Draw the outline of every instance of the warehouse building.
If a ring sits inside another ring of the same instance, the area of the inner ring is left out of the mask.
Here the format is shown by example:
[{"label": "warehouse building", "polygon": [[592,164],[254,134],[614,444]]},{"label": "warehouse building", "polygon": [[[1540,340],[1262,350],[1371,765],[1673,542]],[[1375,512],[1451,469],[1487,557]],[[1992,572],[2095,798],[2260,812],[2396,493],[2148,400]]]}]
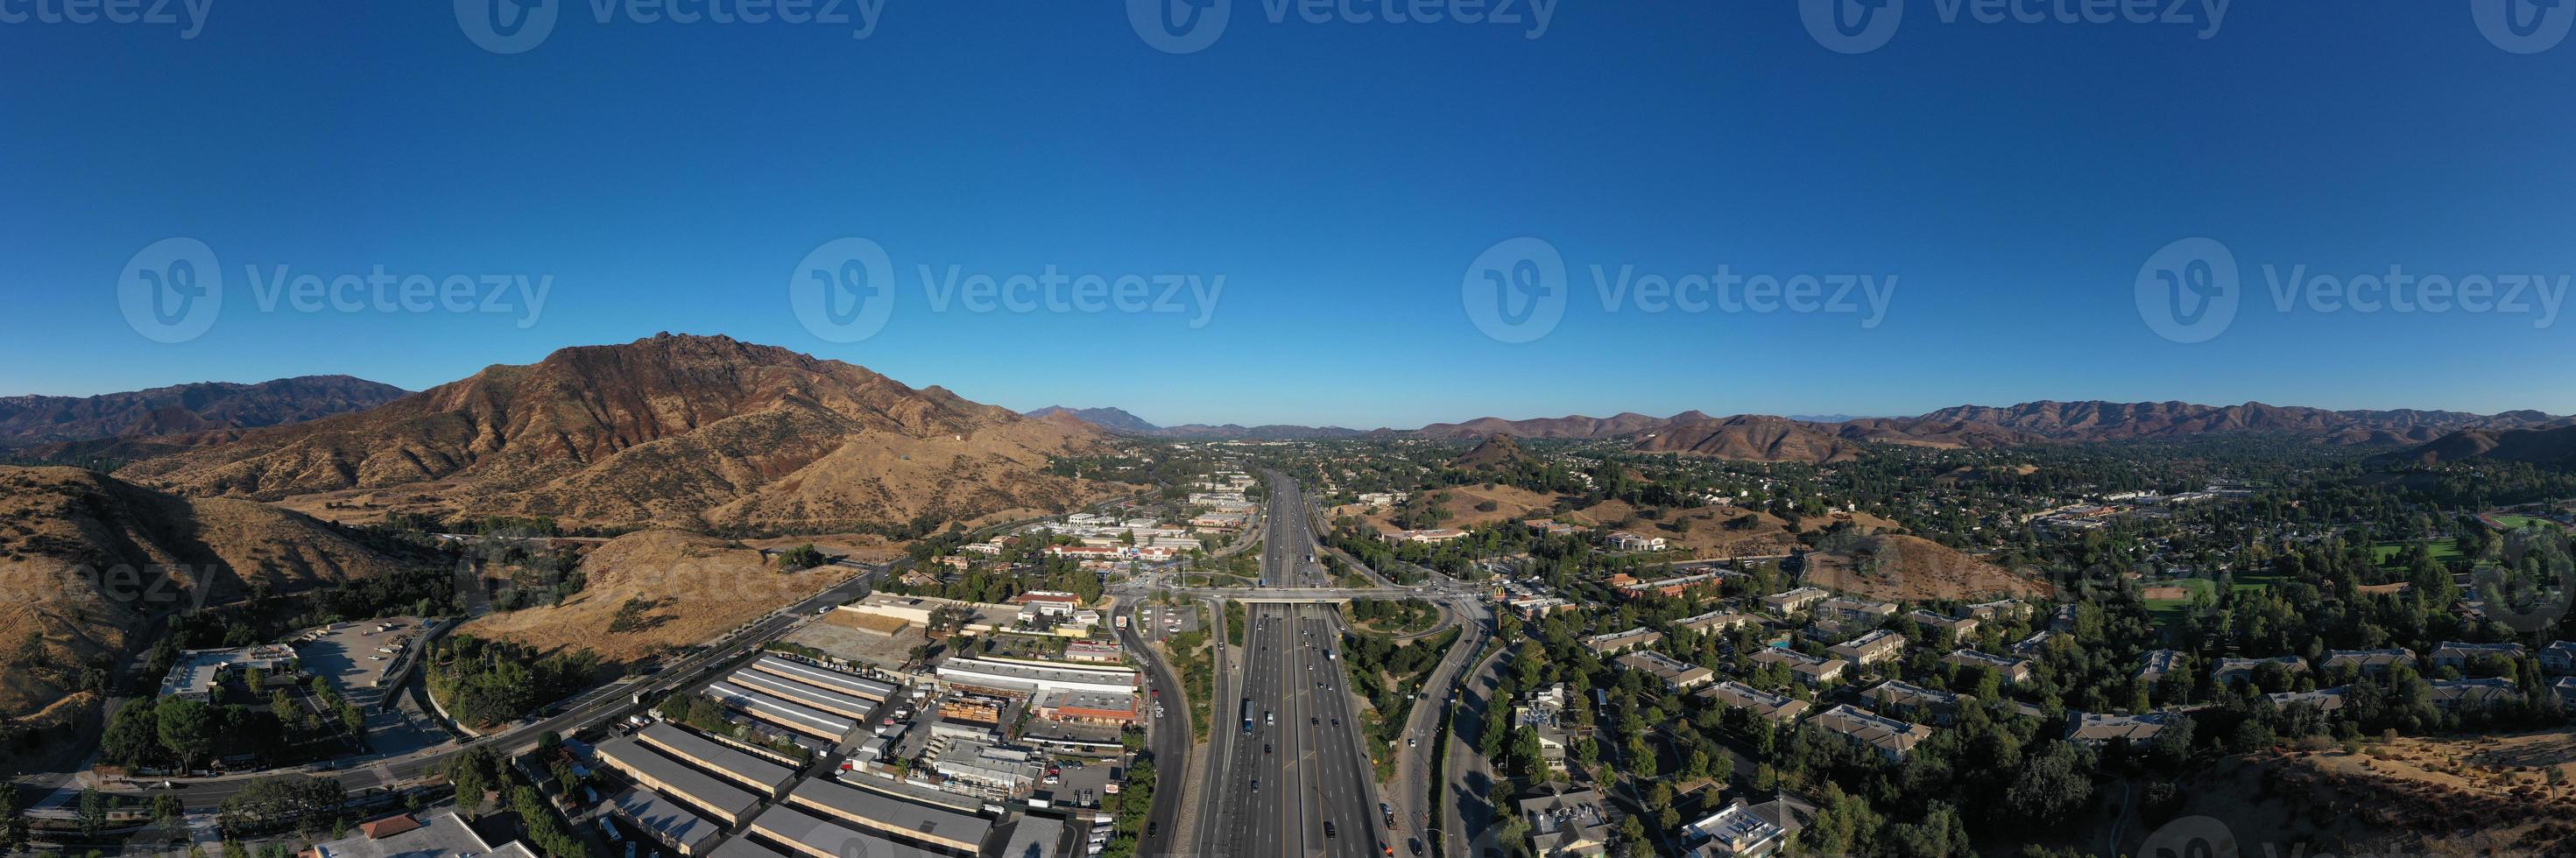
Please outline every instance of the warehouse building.
[{"label": "warehouse building", "polygon": [[869,699],[881,702],[891,698],[898,689],[893,685],[802,663],[772,655],[765,655],[750,665],[755,669],[792,681],[814,686],[820,689]]},{"label": "warehouse building", "polygon": [[727,825],[739,824],[760,801],[756,795],[728,784],[716,777],[699,771],[643,745],[633,736],[621,736],[598,744],[595,753],[600,760],[624,773],[640,785],[695,807]]},{"label": "warehouse building", "polygon": [[641,742],[670,756],[725,777],[770,798],[781,796],[796,777],[791,768],[756,757],[668,723],[656,723],[635,734]]},{"label": "warehouse building", "polygon": [[718,682],[708,687],[707,693],[717,701],[750,717],[832,742],[837,742],[856,732],[859,726],[856,721],[798,705],[728,682]]},{"label": "warehouse building", "polygon": [[788,806],[782,805],[771,808],[753,821],[748,833],[776,843],[798,854],[815,858],[849,858],[854,855],[869,858],[941,858],[942,854],[891,840]]},{"label": "warehouse building", "polygon": [[783,679],[764,672],[746,668],[729,676],[727,682],[793,703],[855,720],[864,721],[875,711],[877,704],[867,699],[851,695],[821,690],[812,686]]},{"label": "warehouse building", "polygon": [[682,805],[644,789],[631,787],[612,794],[606,800],[613,813],[682,855],[699,855],[710,842],[723,835],[723,826],[708,821]]},{"label": "warehouse building", "polygon": [[850,825],[928,847],[970,855],[978,854],[992,831],[992,822],[975,814],[922,805],[828,781],[808,780],[789,794],[789,803]]}]

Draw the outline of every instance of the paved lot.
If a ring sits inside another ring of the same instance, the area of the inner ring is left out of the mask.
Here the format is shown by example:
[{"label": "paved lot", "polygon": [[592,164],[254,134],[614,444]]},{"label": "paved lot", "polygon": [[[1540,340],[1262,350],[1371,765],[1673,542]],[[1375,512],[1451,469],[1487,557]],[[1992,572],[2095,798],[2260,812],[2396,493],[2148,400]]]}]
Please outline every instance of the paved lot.
[{"label": "paved lot", "polygon": [[[422,622],[418,617],[394,617],[344,623],[320,632],[316,640],[296,644],[295,648],[305,670],[312,675],[324,677],[345,697],[353,701],[372,700],[380,696],[376,684],[386,671],[397,664],[397,655],[378,651],[397,642],[417,642]],[[393,624],[391,631],[376,631],[382,624]]]}]

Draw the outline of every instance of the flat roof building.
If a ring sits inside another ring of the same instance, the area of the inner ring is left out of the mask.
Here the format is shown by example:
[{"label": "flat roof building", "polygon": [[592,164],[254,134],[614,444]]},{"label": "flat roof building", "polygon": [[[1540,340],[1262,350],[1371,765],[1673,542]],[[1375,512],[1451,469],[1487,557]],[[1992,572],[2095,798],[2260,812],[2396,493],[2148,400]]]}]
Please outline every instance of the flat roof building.
[{"label": "flat roof building", "polygon": [[894,685],[798,662],[772,655],[765,655],[749,666],[781,678],[814,686],[820,689],[882,702],[894,695],[897,689]]},{"label": "flat roof building", "polygon": [[939,858],[943,854],[891,840],[787,805],[770,807],[754,820],[746,832],[777,843],[797,854],[818,858]]},{"label": "flat roof building", "polygon": [[979,658],[948,658],[939,665],[937,673],[941,680],[953,684],[1021,695],[1052,691],[1109,694],[1132,694],[1138,686],[1138,674],[1131,670],[1105,670],[1090,666],[1032,664]]},{"label": "flat roof building", "polygon": [[784,793],[797,776],[794,770],[738,750],[663,721],[647,727],[635,734],[637,740],[674,758],[713,772],[764,795],[774,798]]},{"label": "flat roof building", "polygon": [[683,855],[696,855],[724,833],[724,826],[710,822],[679,803],[638,787],[629,787],[612,794],[605,800],[613,814],[627,821]]},{"label": "flat roof building", "polygon": [[733,786],[714,776],[701,772],[644,745],[633,736],[621,736],[599,743],[594,752],[598,759],[626,774],[638,784],[693,806],[728,825],[739,824],[760,801],[753,793]]},{"label": "flat roof building", "polygon": [[347,838],[315,844],[307,854],[317,858],[413,858],[417,856],[452,856],[456,858],[536,858],[535,852],[515,841],[495,846],[482,839],[453,812],[423,818],[406,815],[373,820],[358,827],[359,833]]},{"label": "flat roof building", "polygon": [[739,686],[793,703],[854,720],[865,720],[873,714],[877,706],[876,701],[849,694],[824,690],[814,686],[788,680],[760,670],[745,668],[728,676],[727,681]]},{"label": "flat roof building", "polygon": [[728,682],[716,682],[706,689],[711,698],[750,717],[805,734],[837,742],[858,730],[856,721],[798,705]]},{"label": "flat roof building", "polygon": [[788,802],[830,819],[924,845],[969,854],[977,854],[993,831],[992,821],[974,814],[908,802],[879,793],[824,780],[808,780],[789,794]]}]

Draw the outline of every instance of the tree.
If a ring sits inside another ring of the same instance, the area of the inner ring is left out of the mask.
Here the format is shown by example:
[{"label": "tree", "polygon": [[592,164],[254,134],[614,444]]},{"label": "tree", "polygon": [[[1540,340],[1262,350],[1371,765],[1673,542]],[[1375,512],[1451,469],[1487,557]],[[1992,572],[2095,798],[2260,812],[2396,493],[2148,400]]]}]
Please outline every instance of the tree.
[{"label": "tree", "polygon": [[106,795],[93,788],[84,788],[79,796],[77,814],[78,824],[84,835],[90,837],[96,837],[106,828],[108,812],[108,803]]},{"label": "tree", "polygon": [[29,839],[29,826],[19,789],[14,782],[0,784],[0,852],[16,852],[24,849]]},{"label": "tree", "polygon": [[214,714],[211,707],[201,702],[179,698],[164,698],[156,707],[156,732],[161,746],[178,760],[183,770],[194,769],[197,762],[213,750]]},{"label": "tree", "polygon": [[2051,745],[2046,753],[2029,758],[2005,795],[2006,807],[2021,819],[2036,827],[2043,828],[2061,821],[2066,815],[2090,802],[2093,787],[2087,762],[2081,758],[2083,753],[2076,745],[2061,742]]}]

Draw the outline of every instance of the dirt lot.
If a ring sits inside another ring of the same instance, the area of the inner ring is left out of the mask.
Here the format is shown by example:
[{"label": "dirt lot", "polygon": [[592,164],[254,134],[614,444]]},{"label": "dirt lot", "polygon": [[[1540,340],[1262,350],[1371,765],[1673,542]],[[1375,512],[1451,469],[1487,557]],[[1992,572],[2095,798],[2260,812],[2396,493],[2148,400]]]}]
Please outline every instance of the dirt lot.
[{"label": "dirt lot", "polygon": [[[2331,750],[2268,752],[2233,758],[2183,784],[2184,812],[2223,820],[2239,837],[2239,854],[2292,854],[2293,844],[2308,844],[2308,854],[2569,854],[2576,846],[2576,775],[2576,729],[2461,738],[2401,738],[2389,743],[2366,743],[2357,754]],[[2134,848],[2145,832],[2133,830],[2122,845]]]},{"label": "dirt lot", "polygon": [[2054,592],[2048,583],[2009,571],[1928,540],[1908,536],[1886,535],[1871,538],[1870,542],[1881,547],[1873,569],[1867,560],[1874,553],[1866,549],[1830,554],[1808,554],[1804,578],[1809,584],[1886,601],[1908,601],[2041,596]]},{"label": "dirt lot", "polygon": [[861,627],[887,618],[835,610],[817,622],[807,624],[785,638],[786,642],[811,647],[839,658],[851,660],[887,670],[900,670],[908,659],[913,648],[928,641],[920,625],[907,625],[891,636],[865,632]]},{"label": "dirt lot", "polygon": [[492,614],[467,623],[458,633],[518,640],[547,652],[589,647],[610,660],[632,661],[663,649],[698,644],[741,623],[825,589],[853,571],[845,567],[826,566],[794,573],[781,573],[776,563],[747,548],[730,548],[721,540],[669,530],[649,530],[622,536],[592,551],[581,564],[587,583],[583,590],[559,605]]},{"label": "dirt lot", "polygon": [[[1532,492],[1512,486],[1497,484],[1489,488],[1479,485],[1465,485],[1438,490],[1432,494],[1447,493],[1450,498],[1442,505],[1452,515],[1439,526],[1455,528],[1473,528],[1509,520],[1548,516],[1557,496]],[[1390,508],[1371,508],[1354,505],[1340,508],[1335,513],[1357,513],[1382,531],[1400,530],[1391,521],[1394,510]],[[1496,506],[1494,510],[1478,510],[1477,506],[1490,501]]]}]

